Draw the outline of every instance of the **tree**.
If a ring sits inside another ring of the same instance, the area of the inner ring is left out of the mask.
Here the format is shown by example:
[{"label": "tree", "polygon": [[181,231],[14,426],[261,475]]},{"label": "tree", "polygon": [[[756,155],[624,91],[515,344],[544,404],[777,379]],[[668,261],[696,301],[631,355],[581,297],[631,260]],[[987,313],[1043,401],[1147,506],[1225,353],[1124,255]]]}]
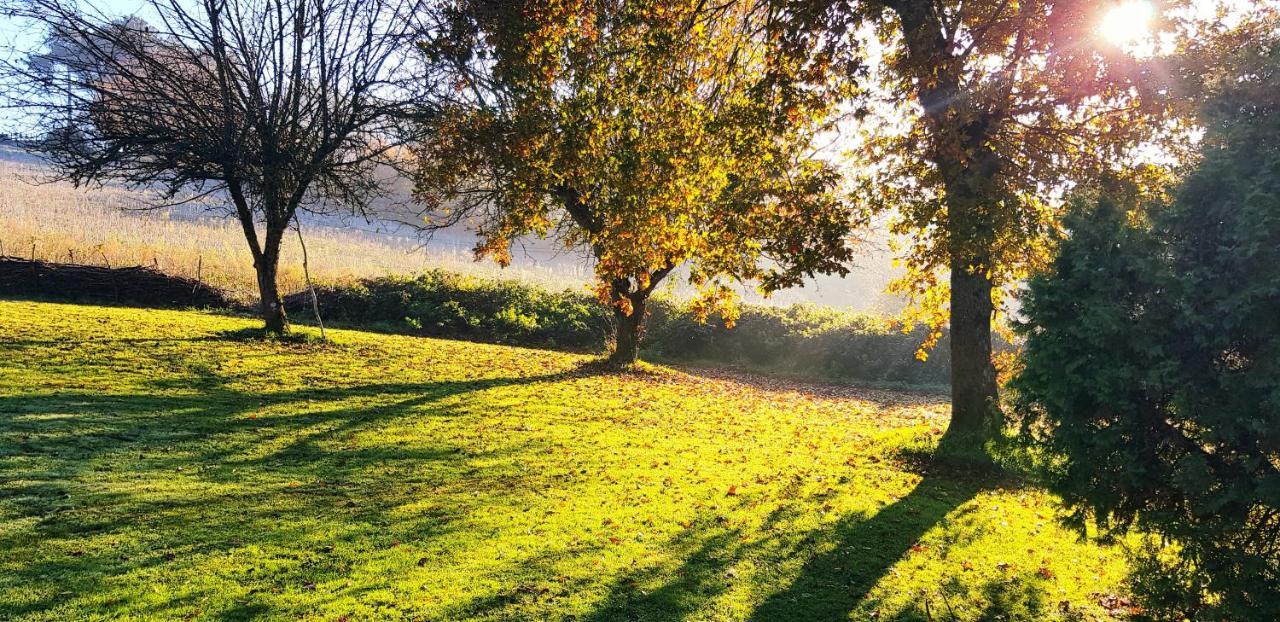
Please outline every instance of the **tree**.
[{"label": "tree", "polygon": [[933,328],[931,344],[949,323],[951,364],[952,420],[945,439],[985,439],[1002,425],[996,371],[992,356],[992,324],[1002,290],[1048,259],[1046,237],[1057,228],[1059,210],[1052,196],[1066,186],[1102,176],[1154,171],[1124,166],[1133,160],[1134,148],[1166,128],[1174,99],[1158,72],[1095,36],[1105,5],[1075,0],[984,1],[884,0],[840,3],[827,16],[841,29],[852,23],[875,32],[883,49],[883,60],[873,72],[884,99],[865,103],[865,135],[855,155],[861,174],[861,196],[871,213],[894,213],[893,232],[909,238],[905,259],[907,273],[894,287],[909,296]]},{"label": "tree", "polygon": [[288,323],[275,280],[282,238],[299,211],[364,210],[384,192],[376,174],[381,166],[398,162],[402,123],[421,109],[422,96],[397,79],[414,33],[415,0],[204,0],[195,4],[173,0],[148,0],[138,17],[117,20],[65,0],[24,0],[9,12],[49,31],[45,47],[1,67],[11,101],[41,133],[27,145],[46,156],[62,177],[79,185],[111,181],[161,193],[164,204],[212,196],[228,199],[245,235],[257,272],[262,314],[268,332],[285,333]]},{"label": "tree", "polygon": [[1024,367],[1012,384],[1026,428],[1054,457],[1051,485],[1073,508],[1078,522],[1094,516],[1103,527],[1118,531],[1134,526],[1177,542],[1181,561],[1172,567],[1148,560],[1158,571],[1138,582],[1139,591],[1163,616],[1209,620],[1280,618],[1280,314],[1280,128],[1280,49],[1271,26],[1268,39],[1245,37],[1240,58],[1207,84],[1212,96],[1203,109],[1207,128],[1201,160],[1170,202],[1145,205],[1111,199],[1114,189],[1094,203],[1081,202],[1066,223],[1068,234],[1049,270],[1031,280],[1023,305]]},{"label": "tree", "polygon": [[838,37],[822,39],[785,30],[777,17],[787,9],[762,2],[708,3],[696,0],[582,0],[554,4],[476,0],[442,15],[439,37],[423,48],[428,65],[449,67],[457,96],[424,128],[417,188],[431,227],[468,223],[480,234],[477,254],[508,263],[512,239],[527,235],[557,235],[570,247],[587,249],[594,258],[599,298],[614,308],[617,327],[612,363],[626,365],[636,362],[649,297],[661,281],[682,265],[700,294],[695,306],[702,317],[715,310],[732,323],[733,283],[758,281],[766,291],[798,284],[806,274],[847,272],[852,224],[835,167],[813,155],[815,138],[823,129],[846,76],[856,68]]}]

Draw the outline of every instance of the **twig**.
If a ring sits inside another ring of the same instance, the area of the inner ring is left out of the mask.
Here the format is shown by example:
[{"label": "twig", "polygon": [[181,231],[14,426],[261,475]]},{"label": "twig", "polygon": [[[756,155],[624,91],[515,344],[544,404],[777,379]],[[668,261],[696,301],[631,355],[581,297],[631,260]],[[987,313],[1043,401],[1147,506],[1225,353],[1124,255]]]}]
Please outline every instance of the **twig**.
[{"label": "twig", "polygon": [[946,592],[946,588],[944,587],[940,589],[940,594],[949,614],[952,621],[958,620],[953,609],[949,602]]}]

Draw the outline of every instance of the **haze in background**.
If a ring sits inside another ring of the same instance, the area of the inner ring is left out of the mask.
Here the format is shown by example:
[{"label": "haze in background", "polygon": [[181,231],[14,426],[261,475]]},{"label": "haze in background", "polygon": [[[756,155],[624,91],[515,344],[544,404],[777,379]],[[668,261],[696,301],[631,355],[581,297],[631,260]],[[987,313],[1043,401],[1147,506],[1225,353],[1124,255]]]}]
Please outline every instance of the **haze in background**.
[{"label": "haze in background", "polygon": [[[170,273],[199,277],[248,301],[255,296],[254,273],[239,225],[225,214],[226,205],[214,199],[154,211],[147,193],[116,187],[77,189],[64,182],[46,183],[53,172],[37,157],[9,145],[0,145],[0,244],[0,254],[49,260],[112,265],[153,265]],[[400,222],[410,218],[407,186],[392,204],[384,206],[388,217],[368,219],[339,214],[301,217],[313,279],[323,282],[393,274],[407,275],[434,267],[483,277],[515,279],[557,289],[585,287],[592,277],[591,258],[565,249],[554,240],[526,239],[515,245],[513,263],[506,270],[488,261],[472,261],[475,237],[463,228],[448,229],[425,238]],[[846,278],[826,276],[808,280],[804,287],[781,291],[766,300],[748,288],[742,292],[748,302],[781,305],[805,302],[891,315],[901,309],[902,301],[883,292],[895,271],[883,232],[867,243],[852,273]],[[288,293],[304,288],[300,252],[295,235],[288,236],[281,260],[281,290]],[[678,298],[692,293],[678,273],[663,291]]]}]

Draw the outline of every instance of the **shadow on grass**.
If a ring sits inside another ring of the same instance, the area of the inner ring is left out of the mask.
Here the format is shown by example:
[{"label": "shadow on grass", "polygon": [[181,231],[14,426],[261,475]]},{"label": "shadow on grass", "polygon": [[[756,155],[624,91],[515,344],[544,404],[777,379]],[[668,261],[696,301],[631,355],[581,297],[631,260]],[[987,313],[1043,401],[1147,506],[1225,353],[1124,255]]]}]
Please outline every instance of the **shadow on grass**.
[{"label": "shadow on grass", "polygon": [[605,600],[593,611],[581,619],[587,622],[612,622],[618,620],[682,620],[688,618],[730,587],[729,569],[746,552],[738,543],[741,534],[735,530],[719,530],[713,533],[687,532],[666,545],[671,549],[684,552],[684,557],[674,579],[654,589],[643,589],[663,569],[649,568],[629,573],[614,582]]},{"label": "shadow on grass", "polygon": [[[927,531],[992,483],[983,478],[929,474],[908,494],[872,515],[849,515],[828,531],[811,533],[789,546],[765,539],[745,543],[738,531],[709,524],[686,532],[665,546],[681,556],[677,567],[654,567],[637,570],[615,581],[600,605],[580,619],[592,622],[608,622],[616,620],[683,620],[706,612],[719,597],[731,589],[737,580],[737,565],[747,559],[780,561],[802,557],[806,561],[788,585],[759,602],[748,616],[752,621],[810,621],[847,620],[865,601],[870,591]],[[817,507],[808,502],[780,506],[766,521],[765,532],[770,524],[788,519],[801,507]],[[659,576],[672,577],[656,587],[651,584]]]},{"label": "shadow on grass", "polygon": [[[106,604],[121,591],[121,577],[194,570],[200,560],[235,554],[248,544],[268,556],[297,547],[302,557],[284,556],[312,584],[344,577],[350,562],[333,556],[333,548],[377,541],[390,548],[396,540],[426,542],[457,530],[468,507],[433,501],[427,490],[466,485],[469,504],[502,504],[520,490],[534,486],[540,475],[519,469],[521,453],[534,450],[529,440],[512,439],[501,446],[480,449],[439,440],[351,442],[357,435],[410,418],[470,416],[465,395],[498,387],[558,381],[595,373],[588,367],[537,376],[417,383],[384,383],[260,393],[234,391],[229,378],[213,373],[189,379],[188,392],[176,395],[33,392],[0,397],[0,437],[8,441],[0,445],[0,519],[22,521],[29,526],[0,532],[0,550],[31,552],[8,560],[9,568],[0,577],[0,593],[30,595],[19,602],[0,602],[0,620],[51,612],[71,598]],[[262,593],[306,587],[291,577],[242,578]],[[224,613],[224,619],[250,618],[266,605],[252,597]],[[98,546],[123,533],[140,534],[145,547]],[[195,608],[200,592],[163,601],[166,616],[185,603]],[[82,547],[58,553],[61,547]]]},{"label": "shadow on grass", "polygon": [[902,558],[923,535],[955,509],[971,499],[984,488],[984,482],[970,478],[953,478],[941,475],[927,475],[911,492],[869,517],[849,516],[839,522],[832,531],[833,546],[810,557],[789,586],[769,597],[752,612],[751,620],[764,621],[804,619],[818,621],[848,619],[850,614],[897,561]]}]

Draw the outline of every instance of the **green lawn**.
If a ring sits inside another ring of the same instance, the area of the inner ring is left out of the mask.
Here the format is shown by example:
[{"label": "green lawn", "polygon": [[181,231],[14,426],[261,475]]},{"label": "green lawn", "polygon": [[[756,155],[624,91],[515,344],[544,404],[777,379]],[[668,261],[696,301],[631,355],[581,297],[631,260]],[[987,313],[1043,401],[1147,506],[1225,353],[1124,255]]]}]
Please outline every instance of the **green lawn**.
[{"label": "green lawn", "polygon": [[686,373],[663,368],[622,375],[597,373],[583,355],[331,330],[332,344],[267,342],[243,338],[253,321],[207,314],[0,301],[0,620],[188,619],[427,620],[551,620],[1108,619],[1107,598],[1124,590],[1123,551],[1083,541],[1057,526],[1054,499],[1014,481],[952,472],[917,472],[895,457],[895,447],[937,437],[947,410],[937,397]]}]

